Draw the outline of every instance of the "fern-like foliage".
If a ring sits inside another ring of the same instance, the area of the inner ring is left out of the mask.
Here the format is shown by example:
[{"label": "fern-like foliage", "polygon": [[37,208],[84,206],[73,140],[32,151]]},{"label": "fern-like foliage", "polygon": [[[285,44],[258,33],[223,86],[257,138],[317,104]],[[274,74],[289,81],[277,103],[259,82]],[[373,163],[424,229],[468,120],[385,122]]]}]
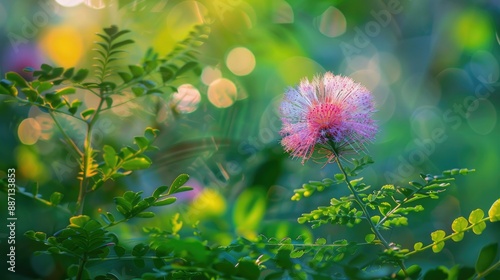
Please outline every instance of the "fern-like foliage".
[{"label": "fern-like foliage", "polygon": [[122,36],[130,32],[129,30],[119,30],[117,26],[113,25],[108,28],[104,28],[104,34],[98,32],[97,36],[101,37],[104,41],[96,42],[98,48],[94,49],[97,55],[94,59],[98,62],[95,65],[95,75],[99,82],[99,83],[103,83],[108,77],[112,75],[114,68],[113,66],[114,62],[118,60],[118,55],[125,51],[120,48],[126,45],[134,43],[134,41],[130,39],[121,40]]}]

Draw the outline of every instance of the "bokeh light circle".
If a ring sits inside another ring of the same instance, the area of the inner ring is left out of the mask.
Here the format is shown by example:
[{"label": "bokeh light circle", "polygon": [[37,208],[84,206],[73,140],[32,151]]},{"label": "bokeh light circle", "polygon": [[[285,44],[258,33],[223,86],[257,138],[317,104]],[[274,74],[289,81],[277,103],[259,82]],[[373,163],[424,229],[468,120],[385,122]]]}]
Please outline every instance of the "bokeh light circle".
[{"label": "bokeh light circle", "polygon": [[490,83],[495,82],[499,79],[500,72],[499,69],[499,64],[497,60],[489,51],[479,50],[474,53],[471,58],[470,64],[470,68],[475,78],[479,80],[482,79]]},{"label": "bokeh light circle", "polygon": [[436,129],[440,129],[444,130],[446,128],[443,122],[442,118],[443,114],[441,110],[434,106],[421,106],[416,109],[413,113],[410,120],[410,124],[414,135],[422,139],[432,139],[432,134]]},{"label": "bokeh light circle", "polygon": [[89,7],[95,9],[102,9],[106,7],[104,0],[84,0],[84,4]]},{"label": "bokeh light circle", "polygon": [[399,80],[401,76],[401,65],[399,59],[391,53],[384,52],[380,52],[370,60],[370,65],[376,65],[380,69],[384,79],[387,83],[392,84]]},{"label": "bokeh light circle", "polygon": [[42,133],[40,124],[39,124],[37,120],[33,118],[25,118],[20,124],[18,128],[18,135],[20,142],[26,145],[32,145],[36,143],[39,139]]},{"label": "bokeh light circle", "polygon": [[211,103],[215,106],[219,108],[226,108],[232,105],[237,98],[237,89],[234,83],[226,78],[221,78],[216,80],[209,85],[208,92],[208,98]]},{"label": "bokeh light circle", "polygon": [[204,84],[208,86],[209,85],[214,81],[222,77],[221,71],[217,68],[216,67],[206,66],[203,70],[201,75],[201,79]]},{"label": "bokeh light circle", "polygon": [[494,105],[490,101],[482,98],[473,100],[469,105],[466,112],[468,112],[467,118],[467,122],[470,127],[474,131],[478,134],[483,135],[487,135],[491,133],[495,127],[497,122],[497,112]]},{"label": "bokeh light circle", "polygon": [[367,69],[365,70],[359,70],[349,75],[354,81],[361,84],[367,88],[367,89],[372,90],[378,86],[380,82],[381,77],[379,72],[374,70]]},{"label": "bokeh light circle", "polygon": [[56,26],[49,29],[46,32],[42,37],[39,43],[44,53],[57,65],[64,67],[72,67],[78,63],[83,54],[83,40],[80,31],[73,27],[68,25],[63,26]]},{"label": "bokeh light circle", "polygon": [[86,0],[55,0],[58,4],[64,7],[74,7],[83,3]]},{"label": "bokeh light circle", "polygon": [[256,64],[255,57],[251,51],[246,48],[242,47],[238,47],[231,50],[228,54],[226,58],[226,64],[229,70],[236,75],[240,76],[244,76],[250,74],[254,69]]},{"label": "bokeh light circle", "polygon": [[189,84],[184,84],[178,87],[178,91],[173,94],[170,102],[171,108],[174,108],[177,112],[182,113],[191,113],[197,109],[201,98],[200,92],[193,85]]},{"label": "bokeh light circle", "polygon": [[346,19],[343,13],[338,9],[332,6],[330,6],[320,17],[318,27],[320,32],[324,35],[328,37],[336,37],[341,35],[345,33],[346,29],[347,23]]}]

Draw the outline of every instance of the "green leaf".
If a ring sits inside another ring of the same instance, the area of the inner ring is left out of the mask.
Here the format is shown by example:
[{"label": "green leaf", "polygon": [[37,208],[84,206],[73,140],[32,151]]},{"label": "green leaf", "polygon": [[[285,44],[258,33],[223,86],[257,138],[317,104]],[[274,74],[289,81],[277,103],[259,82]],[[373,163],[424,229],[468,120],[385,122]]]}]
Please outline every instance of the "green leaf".
[{"label": "green leaf", "polygon": [[135,142],[135,143],[139,148],[141,150],[146,150],[149,145],[149,143],[148,139],[142,136],[138,136],[134,138]]},{"label": "green leaf", "polygon": [[82,229],[89,220],[90,222],[90,217],[89,217],[85,215],[77,215],[79,216],[74,216],[70,218],[70,226],[77,227],[82,227]]},{"label": "green leaf", "polygon": [[258,188],[249,188],[242,192],[237,198],[234,205],[233,214],[233,221],[238,231],[252,231],[257,230],[264,216],[266,209],[266,194]]},{"label": "green leaf", "polygon": [[118,158],[115,150],[112,146],[106,145],[104,145],[103,149],[104,153],[103,154],[103,158],[107,166],[111,167],[109,168],[113,168],[116,166]]},{"label": "green leaf", "polygon": [[489,218],[491,222],[495,222],[500,221],[500,199],[497,199],[493,204],[489,210],[488,212]]},{"label": "green leaf", "polygon": [[345,180],[345,175],[343,174],[335,174],[334,177],[336,180],[341,181]]},{"label": "green leaf", "polygon": [[154,140],[157,136],[160,130],[149,127],[147,127],[145,130],[144,135],[150,142]]},{"label": "green leaf", "polygon": [[83,81],[87,76],[89,72],[89,70],[85,69],[79,69],[76,74],[73,76],[72,80],[77,83],[79,83]]},{"label": "green leaf", "polygon": [[70,94],[74,94],[76,91],[76,89],[72,87],[67,87],[60,89],[56,91],[56,94],[60,96]]},{"label": "green leaf", "polygon": [[187,174],[181,174],[177,176],[177,177],[172,183],[168,193],[170,194],[175,193],[176,190],[184,185],[189,179],[189,175]]},{"label": "green leaf", "polygon": [[479,235],[483,232],[486,227],[486,223],[483,221],[482,220],[484,216],[484,214],[483,210],[479,209],[475,209],[477,210],[473,210],[469,216],[469,222],[473,225],[473,232],[477,235]]},{"label": "green leaf", "polygon": [[70,67],[72,68],[67,68],[69,69],[65,70],[64,75],[63,73],[64,78],[69,79],[71,78],[74,72],[74,67]]},{"label": "green leaf", "polygon": [[494,261],[496,259],[498,248],[498,243],[494,243],[486,246],[482,248],[479,255],[475,265],[475,270],[478,274],[483,272],[490,267],[490,266]]},{"label": "green leaf", "polygon": [[472,224],[474,224],[478,223],[483,219],[484,215],[484,214],[483,210],[479,209],[475,209],[470,213],[468,221]]},{"label": "green leaf", "polygon": [[350,182],[352,186],[352,187],[356,187],[360,181],[361,182],[363,179],[363,177],[359,178],[358,178],[350,181]]},{"label": "green leaf", "polygon": [[443,230],[438,230],[436,231],[431,233],[431,238],[435,243],[432,247],[433,252],[436,253],[440,252],[444,247],[444,242],[442,241],[446,234]]},{"label": "green leaf", "polygon": [[136,97],[142,96],[146,90],[145,89],[144,87],[140,86],[134,86],[130,89],[132,89],[132,91]]},{"label": "green leaf", "polygon": [[42,232],[36,232],[34,235],[35,239],[39,241],[45,241],[46,237],[46,233]]},{"label": "green leaf", "polygon": [[115,43],[112,45],[111,46],[111,50],[116,49],[126,45],[134,43],[134,41],[130,39],[126,39],[128,40],[121,41],[117,43]]},{"label": "green leaf", "polygon": [[121,167],[124,169],[129,170],[134,170],[145,169],[150,167],[152,163],[150,159],[144,155],[140,155],[140,156],[135,157],[124,162]]},{"label": "green leaf", "polygon": [[140,212],[142,213],[138,213],[135,217],[142,218],[151,218],[155,217],[155,214],[152,212]]},{"label": "green leaf", "polygon": [[381,217],[377,215],[375,215],[371,217],[371,221],[375,224],[376,224],[380,221]]},{"label": "green leaf", "polygon": [[133,77],[133,78],[137,78],[143,75],[144,73],[144,72],[143,68],[135,65],[128,65],[129,69]]},{"label": "green leaf", "polygon": [[304,250],[295,250],[290,253],[290,258],[299,258],[303,256],[305,252]]},{"label": "green leaf", "polygon": [[236,276],[242,277],[242,278],[250,280],[255,280],[259,279],[260,273],[260,271],[258,267],[254,262],[245,260],[240,260],[236,265]]},{"label": "green leaf", "polygon": [[390,203],[386,202],[382,202],[378,207],[378,208],[380,212],[383,216],[386,216],[389,211],[390,211],[392,207]]},{"label": "green leaf", "polygon": [[166,185],[158,187],[153,193],[152,196],[155,198],[157,198],[166,191],[168,190],[169,186],[164,186]]},{"label": "green leaf", "polygon": [[190,61],[184,65],[177,71],[176,76],[182,75],[183,74],[197,67],[198,65],[198,63],[194,61]]},{"label": "green leaf", "polygon": [[153,206],[161,206],[173,204],[177,199],[176,197],[167,197],[167,198],[160,200],[157,201],[153,203]]},{"label": "green leaf", "polygon": [[184,192],[193,190],[193,188],[188,186],[183,186],[179,188],[178,188],[173,192],[171,194]]},{"label": "green leaf", "polygon": [[324,238],[318,238],[315,242],[315,244],[320,245],[325,245],[326,243],[326,239]]},{"label": "green leaf", "polygon": [[161,67],[159,68],[161,76],[163,83],[166,83],[173,79],[175,76],[175,75],[174,71],[170,68],[165,67]]},{"label": "green leaf", "polygon": [[149,250],[149,246],[145,245],[141,243],[138,243],[132,250],[132,255],[136,257],[140,257],[145,255]]},{"label": "green leaf", "polygon": [[418,242],[414,244],[414,250],[416,251],[420,250],[423,246],[423,243],[422,242]]},{"label": "green leaf", "polygon": [[86,120],[90,118],[90,116],[94,114],[95,110],[96,109],[90,108],[85,110],[81,113],[81,115],[82,119]]},{"label": "green leaf", "polygon": [[369,233],[371,234],[367,234],[365,237],[365,241],[368,243],[370,243],[374,241],[376,237],[375,234]]},{"label": "green leaf", "polygon": [[118,257],[122,257],[125,254],[126,250],[125,248],[119,245],[115,245],[114,248],[114,250],[116,254]]},{"label": "green leaf", "polygon": [[62,199],[64,195],[63,194],[58,192],[55,192],[51,194],[50,199],[51,205],[54,206],[58,205]]},{"label": "green leaf", "polygon": [[126,83],[132,80],[133,78],[134,77],[130,74],[126,72],[118,72],[118,74],[122,80]]},{"label": "green leaf", "polygon": [[464,231],[467,227],[468,226],[468,222],[464,217],[460,217],[456,219],[455,219],[452,224],[452,229],[455,233],[459,233],[452,237],[452,240],[456,242],[457,242],[462,240],[464,236]]},{"label": "green leaf", "polygon": [[13,72],[8,72],[5,74],[5,78],[15,83],[15,85],[19,87],[28,88],[29,86],[27,81],[21,76],[17,73]]}]

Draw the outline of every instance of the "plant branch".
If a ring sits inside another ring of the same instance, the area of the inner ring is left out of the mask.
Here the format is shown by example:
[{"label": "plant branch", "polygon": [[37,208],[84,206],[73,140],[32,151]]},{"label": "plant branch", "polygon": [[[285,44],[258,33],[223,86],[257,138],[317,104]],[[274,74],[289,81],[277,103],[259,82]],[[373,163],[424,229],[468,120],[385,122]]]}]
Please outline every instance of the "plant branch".
[{"label": "plant branch", "polygon": [[459,234],[463,233],[471,229],[476,225],[482,222],[485,222],[489,220],[490,218],[491,217],[487,217],[485,218],[484,218],[478,222],[470,225],[462,230],[457,232],[455,232],[445,237],[439,241],[438,242],[434,242],[417,250],[414,250],[405,254],[405,256],[409,256],[421,251],[428,249],[437,244],[448,240]]},{"label": "plant branch", "polygon": [[478,273],[477,274],[474,278],[471,279],[475,280],[478,279],[482,279],[487,275],[494,271],[498,268],[500,268],[500,259],[498,262],[491,266],[489,268],[482,272]]},{"label": "plant branch", "polygon": [[76,144],[69,136],[63,128],[60,123],[57,119],[53,111],[49,111],[49,114],[54,121],[54,122],[62,134],[64,138],[65,141],[72,147],[74,152],[76,152],[77,156],[76,158],[81,158],[83,154]]},{"label": "plant branch", "polygon": [[[376,236],[381,242],[386,249],[390,249],[390,247],[386,240],[372,221],[371,216],[357,192],[352,185],[348,179],[348,175],[340,161],[339,155],[333,144],[331,145],[332,151],[334,154],[336,162],[344,176],[344,180],[346,183],[350,191],[354,196],[355,200],[362,210],[372,230]],[[398,260],[398,263],[405,275],[407,275],[406,268],[402,260]]]},{"label": "plant branch", "polygon": [[88,165],[92,163],[91,159],[92,155],[92,137],[93,127],[98,118],[100,112],[105,101],[104,94],[101,90],[100,97],[100,101],[98,106],[96,110],[91,117],[89,123],[88,121],[86,136],[84,142],[84,148],[82,166],[82,177],[80,182],[78,199],[77,200],[77,207],[76,209],[78,214],[82,214],[84,201],[87,191],[89,175],[88,173],[89,167]]}]

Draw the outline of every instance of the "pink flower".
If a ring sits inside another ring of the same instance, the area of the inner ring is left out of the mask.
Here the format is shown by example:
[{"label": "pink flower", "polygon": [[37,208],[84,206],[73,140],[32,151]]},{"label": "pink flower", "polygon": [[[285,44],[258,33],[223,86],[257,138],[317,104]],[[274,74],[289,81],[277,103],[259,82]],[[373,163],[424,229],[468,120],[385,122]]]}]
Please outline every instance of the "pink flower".
[{"label": "pink flower", "polygon": [[357,153],[361,150],[365,150],[365,143],[373,141],[378,128],[372,118],[374,110],[372,95],[366,88],[347,77],[336,76],[328,72],[321,76],[316,76],[311,83],[308,79],[303,79],[298,87],[288,89],[281,104],[280,108],[283,124],[281,132],[283,138],[281,142],[287,152],[290,152],[293,157],[302,157],[302,164],[311,157],[317,144],[330,162],[336,154],[340,156],[348,152],[353,152]]}]

